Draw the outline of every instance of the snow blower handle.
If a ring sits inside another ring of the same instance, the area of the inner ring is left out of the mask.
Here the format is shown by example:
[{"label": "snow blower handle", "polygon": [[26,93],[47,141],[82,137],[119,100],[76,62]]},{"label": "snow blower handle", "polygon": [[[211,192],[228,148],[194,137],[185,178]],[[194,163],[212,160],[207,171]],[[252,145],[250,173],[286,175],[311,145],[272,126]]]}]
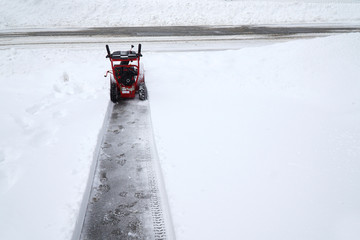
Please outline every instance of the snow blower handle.
[{"label": "snow blower handle", "polygon": [[110,58],[111,56],[110,50],[108,45],[106,45],[106,49],[108,54],[106,57],[106,58]]},{"label": "snow blower handle", "polygon": [[139,44],[138,47],[138,56],[142,57],[141,50],[141,44]]}]

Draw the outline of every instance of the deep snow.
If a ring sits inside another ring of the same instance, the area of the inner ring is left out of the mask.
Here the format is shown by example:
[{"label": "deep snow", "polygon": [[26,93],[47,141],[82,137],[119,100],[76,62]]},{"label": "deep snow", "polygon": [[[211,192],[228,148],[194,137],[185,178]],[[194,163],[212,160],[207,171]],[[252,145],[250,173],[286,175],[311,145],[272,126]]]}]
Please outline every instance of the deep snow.
[{"label": "deep snow", "polygon": [[[154,127],[178,239],[359,239],[360,235],[360,121],[360,59],[358,55],[360,48],[360,34],[349,34],[340,36],[308,40],[301,40],[261,47],[219,52],[151,54],[147,58],[149,62],[147,75]],[[159,71],[159,66],[150,63],[161,63],[161,68],[170,71]]]},{"label": "deep snow", "polygon": [[323,0],[281,0],[273,1],[257,0],[253,1],[245,0],[180,0],[157,0],[149,1],[139,0],[125,1],[103,0],[90,1],[86,0],[64,0],[60,1],[54,0],[14,0],[10,1],[0,0],[0,29],[31,28],[78,27],[111,26],[146,26],[169,25],[234,25],[269,24],[324,24],[328,25],[339,24],[360,24],[360,1],[356,0],[327,1]]},{"label": "deep snow", "polygon": [[[359,91],[360,61],[358,57],[360,34],[345,34],[337,36],[307,40],[300,40],[233,51],[162,53],[147,52],[144,45],[144,60],[149,91],[153,123],[176,232],[177,239],[358,239],[360,226],[360,191],[358,183],[360,179],[360,102]],[[104,57],[105,51],[102,45],[97,49],[82,50],[77,48],[61,49],[57,48],[17,49],[1,50],[1,99],[0,178],[0,239],[70,239],[83,195],[98,135],[108,105],[108,83],[103,75],[109,64]]]},{"label": "deep snow", "polygon": [[1,50],[0,65],[0,91],[1,101],[0,126],[0,239],[70,239],[78,212],[84,189],[86,184],[97,139],[104,117],[108,102],[107,83],[102,76],[107,68],[107,62],[98,59],[104,59],[104,52],[91,52],[91,58],[83,58],[90,52],[85,50],[48,48],[46,49],[15,49]]},{"label": "deep snow", "polygon": [[[177,239],[360,239],[360,217],[360,160],[360,85],[359,34],[345,34],[337,36],[246,48],[235,51],[157,53],[143,48],[154,130],[172,212]],[[108,80],[102,76],[109,67],[103,44],[86,45],[50,46],[38,45],[0,49],[0,186],[0,239],[8,240],[33,239],[71,239],[93,157],[93,153],[108,105]],[[27,28],[160,25],[300,24],[343,24],[360,25],[360,1],[237,1],[204,0],[198,1],[110,1],[44,1],[40,0],[14,1],[0,0],[0,30]],[[117,44],[112,49],[125,47]],[[166,49],[177,47],[169,44]]]}]

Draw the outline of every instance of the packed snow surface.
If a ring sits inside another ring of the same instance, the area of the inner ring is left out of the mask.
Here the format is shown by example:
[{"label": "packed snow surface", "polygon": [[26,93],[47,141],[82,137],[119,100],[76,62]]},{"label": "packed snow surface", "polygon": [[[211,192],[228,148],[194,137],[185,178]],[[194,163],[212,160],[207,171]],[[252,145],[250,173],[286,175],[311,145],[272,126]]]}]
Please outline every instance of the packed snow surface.
[{"label": "packed snow surface", "polygon": [[267,24],[341,24],[345,23],[360,24],[360,0],[337,1],[325,0],[284,0],[272,1],[224,0],[155,0],[151,1],[137,0],[128,1],[120,0],[116,1],[112,0],[64,0],[60,1],[56,0],[14,0],[10,1],[0,0],[0,29],[30,28],[77,27],[129,26],[198,25],[234,25]]},{"label": "packed snow surface", "polygon": [[[309,40],[298,40],[285,43],[227,51],[162,53],[149,52],[144,45],[144,61],[154,128],[158,150],[165,179],[177,239],[359,239],[360,235],[360,99],[360,60],[358,56],[360,49],[360,34],[354,33]],[[73,231],[88,177],[98,135],[102,125],[109,100],[108,91],[108,80],[102,76],[110,64],[105,58],[105,50],[103,45],[91,49],[48,47],[2,49],[0,57],[0,97],[0,203],[0,239],[8,240],[33,239],[70,239]]]}]

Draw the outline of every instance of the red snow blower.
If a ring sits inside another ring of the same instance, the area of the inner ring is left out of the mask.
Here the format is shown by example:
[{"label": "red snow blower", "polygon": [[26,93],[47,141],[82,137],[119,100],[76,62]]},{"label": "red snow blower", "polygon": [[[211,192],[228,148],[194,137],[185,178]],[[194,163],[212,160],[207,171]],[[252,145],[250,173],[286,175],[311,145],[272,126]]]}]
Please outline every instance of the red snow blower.
[{"label": "red snow blower", "polygon": [[144,71],[140,63],[140,58],[142,57],[141,50],[141,44],[139,44],[137,53],[131,49],[135,46],[131,45],[130,51],[116,51],[111,53],[108,45],[106,45],[107,54],[106,58],[110,58],[111,66],[112,70],[107,71],[104,77],[107,77],[108,73],[110,73],[110,97],[111,101],[115,103],[122,99],[135,98],[137,92],[140,100],[147,100],[147,91],[145,83]]}]

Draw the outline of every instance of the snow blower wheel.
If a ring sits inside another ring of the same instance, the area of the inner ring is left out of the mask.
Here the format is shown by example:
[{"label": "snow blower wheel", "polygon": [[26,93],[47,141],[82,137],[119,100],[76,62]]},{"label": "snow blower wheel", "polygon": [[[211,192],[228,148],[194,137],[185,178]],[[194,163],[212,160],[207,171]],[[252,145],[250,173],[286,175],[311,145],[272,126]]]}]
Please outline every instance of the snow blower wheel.
[{"label": "snow blower wheel", "polygon": [[110,97],[111,101],[115,103],[119,101],[120,93],[119,88],[117,86],[116,82],[111,75],[110,80],[111,78],[110,83]]},{"label": "snow blower wheel", "polygon": [[110,74],[110,97],[111,101],[115,103],[121,99],[134,98],[137,92],[140,100],[147,100],[147,92],[145,82],[144,71],[142,66],[140,63],[140,58],[142,57],[141,50],[141,44],[138,45],[138,53],[132,50],[134,46],[132,45],[130,51],[116,51],[111,53],[108,45],[106,45],[107,54],[105,58],[109,58],[111,65],[112,70],[106,71],[105,78],[109,72]]},{"label": "snow blower wheel", "polygon": [[146,100],[147,98],[147,91],[145,83],[141,83],[139,86],[139,99],[142,100]]}]

